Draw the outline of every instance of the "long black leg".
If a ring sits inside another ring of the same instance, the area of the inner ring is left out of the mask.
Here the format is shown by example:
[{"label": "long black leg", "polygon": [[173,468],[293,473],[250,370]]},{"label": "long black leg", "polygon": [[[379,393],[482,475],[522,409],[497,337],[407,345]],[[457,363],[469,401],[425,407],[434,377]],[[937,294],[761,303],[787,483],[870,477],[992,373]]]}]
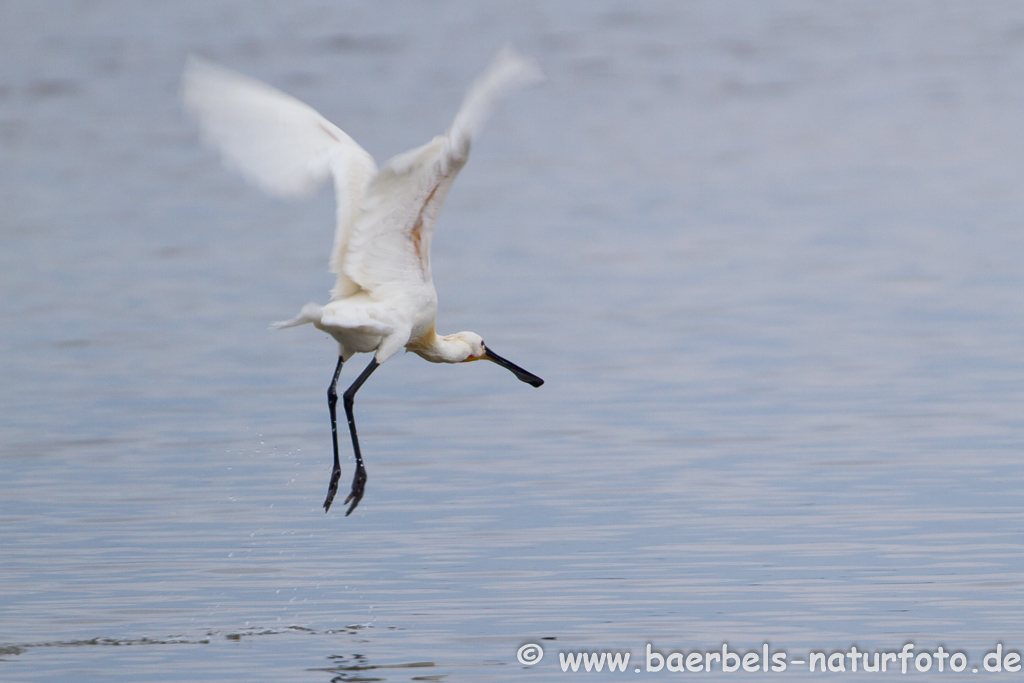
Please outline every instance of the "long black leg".
[{"label": "long black leg", "polygon": [[333,468],[327,496],[323,506],[326,513],[329,509],[336,494],[341,472],[337,434],[336,413],[337,394],[336,387],[343,365],[344,359],[340,356],[330,385],[327,392],[331,423],[334,455]]},{"label": "long black leg", "polygon": [[362,385],[380,364],[374,358],[350,387],[344,393],[343,400],[353,445],[356,464],[356,468],[351,491],[344,503],[351,503],[345,515],[349,516],[357,506],[363,496],[366,479],[366,474],[359,445],[353,411],[354,396]]}]

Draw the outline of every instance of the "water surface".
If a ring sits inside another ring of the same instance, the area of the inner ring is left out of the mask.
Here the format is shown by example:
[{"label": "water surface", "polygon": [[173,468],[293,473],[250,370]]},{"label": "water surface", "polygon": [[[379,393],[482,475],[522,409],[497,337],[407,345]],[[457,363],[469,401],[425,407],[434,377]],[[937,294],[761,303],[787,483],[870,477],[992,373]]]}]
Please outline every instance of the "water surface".
[{"label": "water surface", "polygon": [[[673,650],[785,650],[792,660],[810,651],[962,649],[976,668],[997,642],[1020,652],[1022,590],[1024,263],[1024,9],[1013,3],[456,3],[182,2],[164,5],[43,1],[0,9],[0,679],[9,680],[515,681],[561,677],[557,652]],[[549,80],[509,97],[490,120],[444,209],[433,246],[441,331],[476,330],[500,353],[548,380],[536,391],[494,366],[435,367],[413,356],[394,358],[360,391],[357,412],[370,477],[366,497],[352,517],[321,512],[331,461],[325,392],[335,360],[332,341],[310,328],[271,333],[265,327],[326,296],[333,206],[329,191],[299,204],[270,200],[223,169],[181,114],[176,92],[186,53],[194,51],[270,82],[308,101],[382,160],[445,130],[467,84],[506,41],[538,59]],[[515,657],[523,643],[543,644],[545,659],[527,669]]]}]

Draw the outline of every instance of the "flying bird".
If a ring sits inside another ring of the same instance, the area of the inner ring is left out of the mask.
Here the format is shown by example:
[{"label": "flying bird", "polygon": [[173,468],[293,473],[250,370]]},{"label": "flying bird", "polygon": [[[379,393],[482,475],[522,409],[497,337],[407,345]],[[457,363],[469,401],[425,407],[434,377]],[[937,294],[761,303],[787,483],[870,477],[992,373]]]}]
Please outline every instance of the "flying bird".
[{"label": "flying bird", "polygon": [[184,70],[181,96],[186,109],[198,123],[204,140],[221,152],[225,164],[268,193],[286,197],[304,196],[333,177],[338,213],[329,270],[337,276],[328,304],[307,303],[296,317],[271,325],[278,330],[310,323],[336,339],[339,357],[327,392],[335,459],[324,509],[328,511],[334,499],[341,474],[337,430],[337,385],[344,364],[356,353],[373,353],[373,358],[342,396],[356,463],[346,516],[352,513],[363,497],[367,478],[353,414],[354,395],[376,369],[403,348],[437,364],[489,360],[511,371],[519,380],[539,388],[544,380],[495,353],[476,332],[462,332],[441,336],[435,330],[437,298],[431,275],[430,250],[435,224],[443,202],[455,178],[467,161],[472,139],[496,98],[507,89],[542,79],[538,65],[506,47],[470,87],[448,131],[420,147],[394,157],[378,170],[373,158],[348,135],[309,106],[277,89],[191,54]]}]

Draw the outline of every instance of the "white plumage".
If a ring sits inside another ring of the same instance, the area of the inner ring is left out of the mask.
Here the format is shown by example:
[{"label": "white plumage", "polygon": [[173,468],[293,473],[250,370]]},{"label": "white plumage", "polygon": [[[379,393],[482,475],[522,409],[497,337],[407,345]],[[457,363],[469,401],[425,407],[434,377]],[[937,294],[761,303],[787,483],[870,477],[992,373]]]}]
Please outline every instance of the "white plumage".
[{"label": "white plumage", "polygon": [[438,303],[431,276],[430,251],[434,227],[443,202],[455,178],[467,160],[473,136],[486,117],[494,100],[507,89],[542,79],[538,65],[506,48],[471,86],[449,130],[423,146],[394,157],[379,170],[371,156],[339,128],[304,103],[269,86],[193,55],[187,61],[181,95],[186,108],[199,123],[204,140],[221,151],[226,165],[266,191],[284,197],[298,197],[310,192],[333,176],[337,200],[337,221],[329,268],[337,277],[328,304],[307,303],[296,318],[273,325],[278,329],[309,323],[333,336],[339,345],[339,359],[329,391],[335,459],[325,510],[330,508],[340,474],[336,429],[336,385],[343,363],[356,353],[374,352],[374,359],[345,394],[345,406],[357,464],[347,515],[360,503],[366,478],[352,412],[354,394],[373,370],[404,347],[430,361],[451,363],[487,359],[510,369],[520,380],[539,387],[544,381],[492,352],[474,332],[440,336],[433,329]]}]

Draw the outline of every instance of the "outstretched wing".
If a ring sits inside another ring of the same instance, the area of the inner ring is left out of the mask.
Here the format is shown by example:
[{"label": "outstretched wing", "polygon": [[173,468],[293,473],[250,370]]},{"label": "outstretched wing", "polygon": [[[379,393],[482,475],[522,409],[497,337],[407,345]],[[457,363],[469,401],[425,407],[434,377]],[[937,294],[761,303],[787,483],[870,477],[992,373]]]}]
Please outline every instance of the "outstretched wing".
[{"label": "outstretched wing", "polygon": [[[198,121],[205,140],[221,151],[226,164],[269,193],[290,198],[308,194],[333,174],[337,195],[337,225],[331,261],[333,272],[340,273],[338,266],[367,184],[377,171],[372,157],[340,129],[306,104],[267,85],[191,54],[187,61],[182,83],[182,99],[186,108]],[[354,285],[347,283],[348,288],[354,290]]]},{"label": "outstretched wing", "polygon": [[[377,296],[387,297],[389,291],[431,281],[430,248],[434,227],[442,204],[456,176],[467,160],[472,138],[482,123],[496,98],[511,87],[540,80],[542,75],[536,63],[520,56],[508,48],[500,52],[490,66],[471,86],[448,132],[423,146],[395,157],[386,164],[368,185],[360,212],[336,268],[354,283]],[[336,286],[335,297],[342,294]]]}]

